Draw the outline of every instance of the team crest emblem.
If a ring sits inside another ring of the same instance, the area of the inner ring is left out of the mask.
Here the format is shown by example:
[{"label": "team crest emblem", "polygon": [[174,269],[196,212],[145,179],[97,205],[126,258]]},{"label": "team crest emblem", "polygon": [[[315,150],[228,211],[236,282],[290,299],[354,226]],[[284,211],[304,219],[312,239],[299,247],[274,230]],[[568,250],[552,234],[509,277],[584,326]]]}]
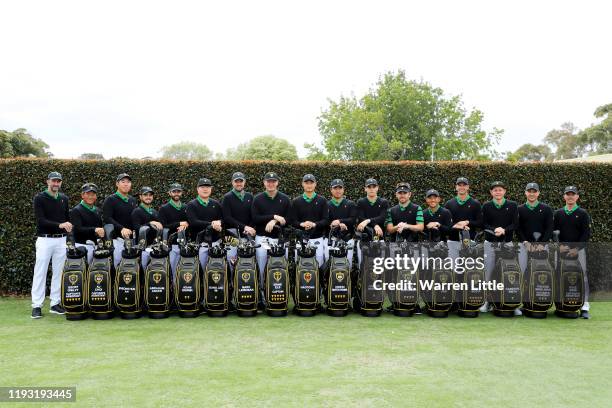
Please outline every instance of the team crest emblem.
[{"label": "team crest emblem", "polygon": [[243,281],[247,283],[250,278],[250,273],[248,272],[243,272],[241,276]]},{"label": "team crest emblem", "polygon": [[185,283],[189,283],[191,282],[193,278],[193,274],[188,272],[183,275],[183,280],[184,278]]},{"label": "team crest emblem", "polygon": [[276,271],[273,273],[273,277],[276,282],[279,282],[281,279],[282,275],[280,271]]},{"label": "team crest emblem", "polygon": [[508,280],[511,285],[513,285],[515,282],[515,275],[513,274],[509,274],[508,276]]},{"label": "team crest emblem", "polygon": [[544,284],[546,283],[548,279],[546,274],[543,273],[538,275],[538,281],[540,284]]},{"label": "team crest emblem", "polygon": [[305,274],[304,272],[304,280],[308,283],[310,282],[312,278],[312,274],[310,272],[306,272]]},{"label": "team crest emblem", "polygon": [[161,273],[154,273],[153,276],[153,282],[154,280],[155,284],[159,284],[160,280],[161,282],[161,277],[162,279]]},{"label": "team crest emblem", "polygon": [[221,278],[221,274],[218,272],[214,272],[211,274],[211,278],[216,285],[220,280]]},{"label": "team crest emblem", "polygon": [[448,280],[448,275],[446,274],[442,274],[441,273],[440,278],[441,283],[446,283]]},{"label": "team crest emblem", "polygon": [[345,274],[342,272],[336,272],[336,280],[339,281],[343,281],[345,277]]},{"label": "team crest emblem", "polygon": [[124,274],[123,275],[123,280],[126,285],[129,285],[132,281],[132,275],[128,273]]},{"label": "team crest emblem", "polygon": [[68,278],[70,283],[73,285],[78,281],[78,278],[77,274],[70,274]]},{"label": "team crest emblem", "polygon": [[569,275],[568,280],[570,284],[571,285],[575,285],[577,282],[577,275],[574,273]]},{"label": "team crest emblem", "polygon": [[99,273],[97,273],[94,278],[96,283],[99,284],[101,284],[103,280],[103,274]]}]

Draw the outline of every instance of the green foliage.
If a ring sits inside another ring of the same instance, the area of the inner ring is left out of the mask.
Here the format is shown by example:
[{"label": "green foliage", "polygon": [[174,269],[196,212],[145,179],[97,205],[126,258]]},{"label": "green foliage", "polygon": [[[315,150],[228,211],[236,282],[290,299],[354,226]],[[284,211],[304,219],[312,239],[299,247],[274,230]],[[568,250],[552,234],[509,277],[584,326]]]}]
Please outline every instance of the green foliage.
[{"label": "green foliage", "polygon": [[256,137],[245,143],[240,144],[235,148],[227,149],[225,160],[259,160],[286,161],[299,160],[295,146],[286,140],[270,135],[262,136]]},{"label": "green foliage", "polygon": [[[442,89],[434,87],[427,83],[408,80],[401,69],[397,74],[388,72],[378,81],[375,88],[358,100],[354,97],[341,97],[338,102],[329,100],[329,107],[319,116],[319,127],[326,153],[330,159],[371,161],[378,160],[487,160],[496,154],[493,148],[503,131],[497,129],[487,132],[481,128],[483,113],[476,109],[467,112],[459,96],[446,97]],[[327,158],[321,151],[310,144],[311,157],[316,159]]]},{"label": "green foliage", "polygon": [[162,158],[166,159],[183,160],[211,160],[213,157],[213,153],[206,145],[193,142],[183,141],[168,146],[164,146],[161,150]]},{"label": "green foliage", "polygon": [[20,128],[12,132],[0,130],[0,158],[21,157],[29,157],[33,156],[38,157],[50,157],[53,155],[45,150],[50,147],[42,140],[34,137],[28,133],[26,129]]},{"label": "green foliage", "polygon": [[104,160],[104,156],[102,154],[96,153],[84,153],[79,156],[79,159],[84,160]]},{"label": "green foliage", "polygon": [[589,155],[594,155],[612,153],[612,104],[607,104],[597,108],[594,114],[595,118],[603,118],[601,122],[583,130],[578,136],[579,142],[582,146],[583,150]]},{"label": "green foliage", "polygon": [[[185,201],[195,197],[197,179],[206,176],[212,179],[214,184],[213,196],[218,199],[231,188],[230,178],[234,171],[243,171],[247,177],[248,190],[258,192],[263,189],[262,176],[269,171],[275,171],[281,176],[280,189],[291,196],[301,194],[301,177],[307,173],[313,173],[319,181],[318,192],[329,198],[329,182],[336,177],[345,180],[347,197],[356,199],[364,195],[363,182],[368,176],[377,178],[381,186],[379,194],[395,202],[393,186],[402,181],[408,181],[412,186],[415,202],[422,203],[426,189],[436,187],[445,201],[454,195],[454,181],[459,175],[471,178],[473,195],[482,201],[489,200],[488,185],[493,180],[504,180],[508,185],[508,197],[522,202],[524,198],[524,185],[532,180],[540,184],[542,200],[557,208],[562,206],[562,188],[567,185],[577,185],[582,193],[580,204],[591,213],[593,224],[593,241],[608,242],[612,233],[612,164],[590,163],[529,163],[513,164],[501,162],[323,162],[207,161],[166,161],[112,160],[98,161],[23,159],[0,160],[0,170],[6,182],[0,184],[0,206],[2,213],[0,220],[0,292],[27,292],[30,288],[33,268],[35,224],[32,206],[32,196],[44,189],[46,176],[52,170],[60,171],[64,177],[63,190],[69,197],[72,206],[80,201],[80,186],[85,182],[95,182],[100,188],[98,205],[115,190],[115,176],[124,171],[133,177],[133,192],[145,184],[157,191],[167,191],[169,183],[178,182],[185,186]],[[155,205],[159,206],[168,199],[164,192],[155,197]]]},{"label": "green foliage", "polygon": [[507,160],[512,162],[541,161],[548,161],[552,159],[552,153],[550,149],[547,145],[534,145],[530,143],[521,146],[513,153],[508,154]]}]

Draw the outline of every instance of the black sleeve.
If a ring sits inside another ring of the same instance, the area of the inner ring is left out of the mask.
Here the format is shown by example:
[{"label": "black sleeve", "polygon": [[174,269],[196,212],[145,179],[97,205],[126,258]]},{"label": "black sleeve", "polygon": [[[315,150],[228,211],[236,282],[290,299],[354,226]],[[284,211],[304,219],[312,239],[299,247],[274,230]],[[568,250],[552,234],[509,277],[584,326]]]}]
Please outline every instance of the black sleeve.
[{"label": "black sleeve", "polygon": [[[488,205],[485,203],[486,204],[482,206],[481,214],[482,213],[481,217],[483,228],[484,229],[488,229],[494,231],[495,227],[490,223],[492,222],[490,219],[488,209]],[[470,226],[471,228],[472,224],[470,221]]]},{"label": "black sleeve", "polygon": [[231,199],[225,195],[221,202],[221,206],[223,214],[223,221],[225,225],[225,228],[237,228],[241,233],[244,229],[245,225],[233,217],[229,200]]},{"label": "black sleeve", "polygon": [[560,231],[560,225],[559,212],[558,210],[554,212],[553,219],[553,231],[558,230],[556,231]]},{"label": "black sleeve", "polygon": [[65,220],[69,220],[70,219],[69,214],[70,209],[69,208],[69,202],[68,197],[64,195],[63,197],[64,203],[64,218]]},{"label": "black sleeve", "polygon": [[518,229],[519,221],[519,217],[517,204],[516,203],[512,203],[511,209],[514,213],[512,219],[512,223],[505,228],[506,233],[507,232],[513,232]]},{"label": "black sleeve", "polygon": [[449,234],[452,229],[452,215],[450,211],[443,208],[443,212],[440,221],[440,225],[441,224],[439,228],[440,232],[444,234]]},{"label": "black sleeve", "polygon": [[357,210],[357,218],[356,223],[360,223],[366,219],[365,210],[364,208],[362,199],[359,199],[357,202],[356,206]]},{"label": "black sleeve", "polygon": [[121,236],[121,230],[126,227],[119,223],[114,217],[114,209],[112,201],[112,196],[107,196],[103,203],[103,216],[104,224],[113,224],[115,233],[117,236]]},{"label": "black sleeve", "polygon": [[299,205],[297,202],[298,198],[290,201],[289,215],[287,220],[286,220],[288,224],[295,228],[301,229],[300,222],[300,216]]},{"label": "black sleeve", "polygon": [[320,201],[319,199],[320,205],[319,214],[319,218],[315,223],[318,229],[322,230],[326,229],[329,224],[329,208],[327,202],[328,201],[321,197]]},{"label": "black sleeve", "polygon": [[261,213],[261,209],[259,207],[259,203],[260,199],[256,200],[254,197],[253,202],[253,204],[251,210],[251,214],[253,223],[257,225],[263,225],[267,223],[273,219],[273,215],[265,215]]},{"label": "black sleeve", "polygon": [[378,225],[382,227],[380,228],[384,227],[386,216],[387,218],[387,211],[389,208],[389,202],[385,199],[381,199],[381,209],[379,215],[371,219],[371,225]]},{"label": "black sleeve", "polygon": [[[591,231],[591,222],[589,214],[585,211],[584,210],[584,215],[581,220],[581,234],[579,238],[579,242],[586,243],[590,239]],[[584,244],[583,246],[580,247],[584,247]]]},{"label": "black sleeve", "polygon": [[90,236],[95,235],[95,231],[96,227],[87,227],[83,226],[82,214],[77,208],[73,208],[69,213],[69,219],[73,226],[74,231],[78,234],[84,236]]},{"label": "black sleeve", "polygon": [[[355,204],[356,203],[350,202],[347,206],[349,210],[349,214],[348,217],[340,219],[340,222],[345,224],[350,231],[353,227],[355,223],[357,216],[357,208]],[[328,211],[329,213],[329,209],[328,207]]]},{"label": "black sleeve", "polygon": [[208,221],[198,219],[197,213],[193,207],[194,206],[188,205],[187,204],[186,211],[189,225],[195,230],[201,230],[208,227],[211,223],[212,222]]},{"label": "black sleeve", "polygon": [[131,215],[132,225],[134,228],[134,230],[137,234],[140,229],[140,228],[145,222],[144,218],[143,217],[139,208],[135,208],[132,212]]},{"label": "black sleeve", "polygon": [[474,208],[472,212],[473,217],[474,218],[470,219],[469,225],[470,229],[471,230],[475,228],[483,228],[484,222],[483,215],[483,211],[484,205],[481,205],[480,201],[474,200],[475,204]]},{"label": "black sleeve", "polygon": [[43,198],[38,195],[34,197],[33,203],[34,211],[37,222],[38,225],[43,228],[59,228],[60,223],[47,219],[44,212],[43,205],[43,201],[42,203]]}]

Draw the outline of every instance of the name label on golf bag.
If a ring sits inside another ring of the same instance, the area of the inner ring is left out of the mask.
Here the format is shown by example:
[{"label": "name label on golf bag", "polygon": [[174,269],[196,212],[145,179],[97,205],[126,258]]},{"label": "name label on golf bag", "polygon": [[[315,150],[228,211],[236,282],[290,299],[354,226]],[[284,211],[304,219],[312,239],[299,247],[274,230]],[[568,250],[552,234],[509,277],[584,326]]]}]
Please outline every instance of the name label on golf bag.
[{"label": "name label on golf bag", "polygon": [[553,274],[551,266],[547,259],[530,259],[527,271],[528,275],[527,279],[527,287],[525,303],[527,309],[547,310],[552,306],[554,289],[553,282]]},{"label": "name label on golf bag", "polygon": [[319,288],[318,265],[315,257],[299,257],[296,268],[296,285],[294,293],[294,299],[298,309],[307,310],[315,310],[319,300]]},{"label": "name label on golf bag", "polygon": [[330,267],[327,293],[328,299],[328,307],[332,310],[344,310],[348,308],[351,295],[349,260],[345,257],[336,257],[332,256],[330,259]]},{"label": "name label on golf bag", "polygon": [[227,265],[225,256],[221,257],[209,257],[206,267],[204,282],[205,307],[216,310],[223,310],[227,309],[228,303],[228,294]]},{"label": "name label on golf bag", "polygon": [[175,295],[176,303],[179,311],[192,312],[198,311],[200,300],[200,277],[199,260],[197,256],[189,257],[181,255],[176,268]]},{"label": "name label on golf bag", "polygon": [[274,256],[270,256],[268,259],[265,278],[266,282],[266,301],[270,310],[287,310],[288,304],[289,285],[288,272],[288,267],[286,259],[282,256],[278,257]]},{"label": "name label on golf bag", "polygon": [[583,306],[584,300],[584,274],[581,266],[577,258],[563,258],[562,256],[559,268],[559,292],[555,300],[556,308],[562,311],[577,311]]},{"label": "name label on golf bag", "polygon": [[151,260],[147,267],[145,274],[145,302],[148,310],[155,312],[167,312],[169,309],[170,294],[169,269],[169,261],[167,257],[159,258],[151,257]]},{"label": "name label on golf bag", "polygon": [[257,267],[256,258],[254,257],[238,258],[235,268],[234,281],[235,295],[235,299],[238,310],[249,311],[253,311],[257,310],[258,294],[258,290]]},{"label": "name label on golf bag", "polygon": [[89,292],[88,299],[89,307],[92,312],[105,313],[112,311],[111,290],[111,275],[112,261],[111,257],[99,258],[94,257],[92,263],[89,268],[88,273],[88,284]]},{"label": "name label on golf bag", "polygon": [[67,313],[81,313],[85,311],[86,301],[86,283],[84,277],[86,269],[86,263],[84,257],[75,259],[68,257],[65,262],[62,277],[61,285],[62,303]]},{"label": "name label on golf bag", "polygon": [[141,277],[140,262],[139,258],[127,258],[123,257],[118,266],[115,283],[115,298],[118,309],[122,312],[141,312]]}]

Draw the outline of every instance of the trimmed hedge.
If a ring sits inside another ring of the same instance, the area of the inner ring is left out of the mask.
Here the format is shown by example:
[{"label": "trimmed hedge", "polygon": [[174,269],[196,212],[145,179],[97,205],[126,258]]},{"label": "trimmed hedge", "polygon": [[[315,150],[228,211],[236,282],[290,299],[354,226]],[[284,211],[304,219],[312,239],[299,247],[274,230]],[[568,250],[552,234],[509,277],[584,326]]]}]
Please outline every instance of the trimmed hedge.
[{"label": "trimmed hedge", "polygon": [[[502,180],[508,184],[508,198],[524,202],[524,185],[533,180],[541,185],[541,199],[555,208],[562,206],[562,188],[567,185],[577,185],[581,193],[580,205],[590,212],[593,222],[593,241],[608,242],[612,229],[612,164],[582,163],[543,163],[513,164],[497,162],[304,162],[268,162],[256,161],[234,162],[221,161],[203,162],[179,161],[92,161],[41,159],[2,159],[0,165],[3,182],[0,186],[0,293],[24,293],[30,290],[33,271],[35,223],[32,206],[32,197],[46,187],[45,180],[49,171],[60,171],[64,179],[62,191],[70,197],[71,206],[80,202],[80,186],[85,182],[95,182],[100,188],[98,206],[105,197],[115,191],[115,176],[124,171],[133,177],[133,192],[145,185],[150,185],[157,193],[155,205],[160,206],[167,198],[165,192],[171,182],[179,182],[185,186],[185,201],[195,197],[197,179],[204,176],[211,178],[214,184],[213,196],[218,199],[231,187],[230,178],[234,171],[243,171],[248,178],[248,191],[259,192],[262,188],[262,176],[269,171],[276,171],[281,177],[280,190],[292,196],[301,193],[301,177],[306,173],[313,173],[319,181],[318,192],[329,197],[328,184],[334,178],[341,178],[345,181],[347,196],[353,200],[363,195],[363,183],[366,178],[373,177],[379,180],[381,195],[394,201],[394,185],[401,181],[408,181],[412,186],[414,202],[423,203],[426,189],[437,188],[444,200],[454,196],[454,180],[459,176],[467,176],[471,181],[472,195],[482,201],[489,200],[488,185],[495,180]],[[589,265],[593,289],[611,290],[605,268],[610,262],[599,267]]]}]

